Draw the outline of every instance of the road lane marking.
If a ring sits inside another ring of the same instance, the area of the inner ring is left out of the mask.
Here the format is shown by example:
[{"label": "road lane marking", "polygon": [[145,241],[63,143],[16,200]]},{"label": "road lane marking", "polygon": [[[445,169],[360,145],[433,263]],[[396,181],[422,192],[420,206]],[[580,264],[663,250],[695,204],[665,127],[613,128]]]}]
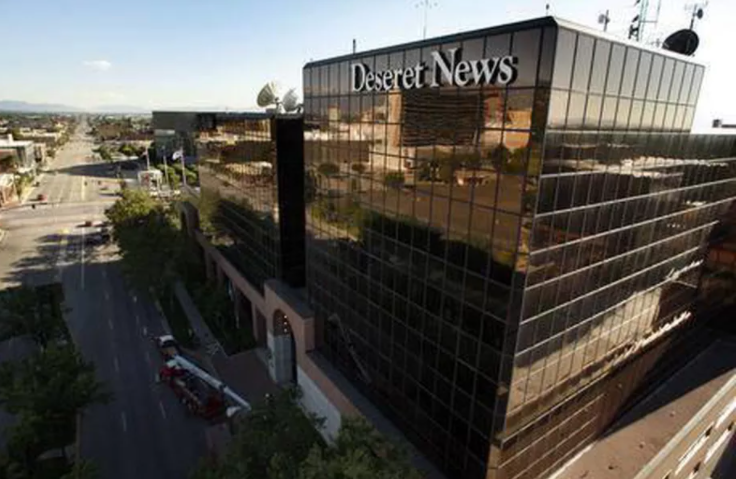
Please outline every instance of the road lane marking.
[{"label": "road lane marking", "polygon": [[146,336],[147,336],[148,333],[147,328],[145,325],[143,328],[143,335]]},{"label": "road lane marking", "polygon": [[108,317],[108,325],[110,330],[114,330],[114,325],[112,321]]},{"label": "road lane marking", "polygon": [[117,356],[114,359],[114,366],[117,373],[119,374],[120,372],[119,364]]},{"label": "road lane marking", "polygon": [[83,227],[82,232],[81,255],[81,288],[83,291],[85,287],[84,285],[85,269],[84,271],[85,251],[85,231]]},{"label": "road lane marking", "polygon": [[166,414],[165,409],[161,401],[159,401],[159,408],[162,416],[165,421],[167,419],[167,415]]},{"label": "road lane marking", "polygon": [[137,301],[137,297],[138,296],[134,295],[132,297],[133,302],[136,303]]},{"label": "road lane marking", "polygon": [[124,412],[121,412],[121,419],[123,432],[127,432],[127,423],[126,416]]}]

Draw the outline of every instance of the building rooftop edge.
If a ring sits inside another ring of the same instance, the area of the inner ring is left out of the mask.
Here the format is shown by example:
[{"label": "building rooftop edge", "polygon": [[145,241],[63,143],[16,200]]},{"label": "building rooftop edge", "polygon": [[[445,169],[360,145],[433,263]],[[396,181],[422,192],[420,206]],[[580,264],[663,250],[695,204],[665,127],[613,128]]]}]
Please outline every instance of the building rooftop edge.
[{"label": "building rooftop edge", "polygon": [[668,57],[704,66],[702,62],[697,61],[690,57],[659,48],[657,48],[600,31],[587,26],[553,16],[546,16],[527,20],[444,35],[416,41],[404,43],[348,54],[307,62],[302,68],[314,67],[360,57],[391,52],[400,49],[418,48],[428,45],[432,45],[439,42],[448,43],[468,38],[472,38],[480,35],[499,34],[525,29],[550,26],[566,28],[598,38],[628,46],[634,47],[640,50],[661,54]]}]

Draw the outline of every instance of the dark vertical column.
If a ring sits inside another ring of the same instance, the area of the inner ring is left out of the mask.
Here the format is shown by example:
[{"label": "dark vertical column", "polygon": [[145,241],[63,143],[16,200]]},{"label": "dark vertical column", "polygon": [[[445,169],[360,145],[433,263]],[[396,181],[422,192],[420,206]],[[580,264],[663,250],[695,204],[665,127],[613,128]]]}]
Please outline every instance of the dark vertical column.
[{"label": "dark vertical column", "polygon": [[305,212],[304,189],[304,164],[303,119],[299,118],[277,118],[274,122],[274,127],[277,156],[277,176],[279,219],[279,247],[280,266],[279,277],[292,287],[298,288],[305,286]]}]

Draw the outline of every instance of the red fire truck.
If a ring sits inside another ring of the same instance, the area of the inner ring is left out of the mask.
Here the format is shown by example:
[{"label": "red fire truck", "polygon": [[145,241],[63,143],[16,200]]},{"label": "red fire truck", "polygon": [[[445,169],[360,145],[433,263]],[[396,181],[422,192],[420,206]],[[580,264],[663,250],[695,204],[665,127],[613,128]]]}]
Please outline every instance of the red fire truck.
[{"label": "red fire truck", "polygon": [[169,386],[191,413],[212,421],[225,415],[229,417],[239,412],[248,412],[251,408],[250,404],[238,395],[222,382],[212,376],[192,362],[181,355],[178,346],[171,336],[156,338],[159,349],[164,357],[165,363],[158,376],[159,380]]}]

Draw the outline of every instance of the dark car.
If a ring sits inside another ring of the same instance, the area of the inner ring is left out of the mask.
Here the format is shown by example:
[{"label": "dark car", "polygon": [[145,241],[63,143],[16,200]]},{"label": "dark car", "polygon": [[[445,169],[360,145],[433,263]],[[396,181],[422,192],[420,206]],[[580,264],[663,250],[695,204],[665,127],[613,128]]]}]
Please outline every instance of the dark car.
[{"label": "dark car", "polygon": [[138,164],[135,162],[131,162],[125,162],[121,164],[121,168],[125,170],[137,170],[138,168]]}]

